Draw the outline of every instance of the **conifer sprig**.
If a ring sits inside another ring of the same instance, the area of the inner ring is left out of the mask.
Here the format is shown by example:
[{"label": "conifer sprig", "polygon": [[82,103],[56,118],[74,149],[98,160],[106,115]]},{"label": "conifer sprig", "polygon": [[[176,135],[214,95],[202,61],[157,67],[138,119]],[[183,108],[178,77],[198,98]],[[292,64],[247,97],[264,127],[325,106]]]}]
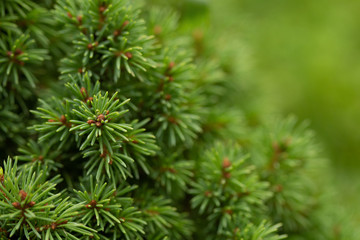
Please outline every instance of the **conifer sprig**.
[{"label": "conifer sprig", "polygon": [[[144,81],[148,78],[144,75],[148,69],[155,67],[155,62],[148,56],[152,56],[152,37],[145,35],[144,21],[137,19],[138,11],[134,10],[126,3],[122,1],[94,1],[90,3],[77,4],[64,1],[58,1],[55,13],[60,23],[65,25],[65,32],[72,35],[74,40],[75,52],[70,56],[62,61],[61,73],[66,74],[70,73],[72,74],[81,73],[86,71],[97,79],[104,78],[118,82],[121,76],[128,80],[135,78]],[[73,68],[73,63],[77,64],[77,68]]]},{"label": "conifer sprig", "polygon": [[173,239],[189,239],[193,230],[192,221],[188,219],[187,214],[181,213],[172,205],[172,201],[162,196],[154,196],[152,192],[144,193],[144,192],[137,196],[142,200],[139,207],[142,211],[143,215],[143,218],[147,223],[145,230],[148,234],[148,239],[164,239],[168,238]]},{"label": "conifer sprig", "polygon": [[117,92],[109,99],[107,91],[103,97],[101,93],[94,96],[90,104],[91,106],[79,100],[74,100],[75,106],[72,111],[73,111],[76,118],[71,120],[72,126],[69,131],[75,131],[76,135],[80,137],[86,134],[86,139],[81,142],[80,150],[82,150],[89,145],[94,145],[95,141],[99,143],[101,149],[101,153],[104,153],[105,146],[112,154],[111,142],[116,142],[120,139],[128,141],[124,133],[133,128],[129,125],[118,120],[129,110],[122,108],[130,99],[121,102],[116,98]]},{"label": "conifer sprig", "polygon": [[76,201],[82,206],[79,212],[79,218],[85,225],[98,230],[99,234],[110,237],[110,235],[112,239],[120,237],[125,237],[125,239],[131,239],[134,237],[140,238],[144,233],[143,226],[147,223],[141,219],[141,213],[133,204],[133,199],[126,195],[137,187],[124,186],[116,188],[112,185],[108,185],[103,179],[96,183],[95,184],[92,177],[90,177],[90,187],[87,192],[86,187],[82,186],[83,191],[76,191],[77,199]]},{"label": "conifer sprig", "polygon": [[35,41],[29,38],[29,35],[22,35],[18,37],[10,34],[5,39],[0,37],[0,64],[0,73],[3,77],[2,78],[0,91],[7,93],[6,88],[10,87],[14,87],[20,91],[25,78],[28,84],[31,88],[35,88],[35,84],[37,81],[31,66],[38,65],[43,61],[48,58],[48,51],[45,49],[36,48],[34,45]]},{"label": "conifer sprig", "polygon": [[19,160],[25,162],[25,164],[19,167],[25,166],[28,164],[39,164],[43,169],[45,174],[49,175],[53,171],[57,171],[64,166],[60,162],[56,161],[59,156],[61,152],[53,149],[54,141],[46,142],[48,143],[39,144],[32,140],[30,140],[26,146],[19,148],[20,155],[16,158]]},{"label": "conifer sprig", "polygon": [[81,205],[74,205],[66,198],[61,200],[61,193],[54,194],[56,183],[56,179],[45,181],[43,170],[37,172],[34,166],[22,168],[19,172],[17,165],[17,161],[14,162],[10,159],[4,163],[4,169],[0,168],[0,199],[1,213],[0,220],[6,222],[4,229],[12,229],[6,231],[9,237],[14,237],[30,239],[36,237],[40,239],[60,239],[66,236],[71,239],[80,239],[75,236],[79,234],[84,235],[93,236],[94,230],[74,221],[76,214]]},{"label": "conifer sprig", "polygon": [[47,121],[42,124],[35,125],[33,128],[43,134],[39,139],[41,141],[47,140],[51,137],[56,139],[62,143],[58,147],[58,149],[72,142],[76,142],[79,149],[88,160],[84,166],[88,174],[96,173],[95,174],[98,181],[104,170],[114,184],[119,181],[128,177],[133,177],[133,173],[138,178],[140,168],[149,174],[149,168],[145,156],[154,156],[158,148],[155,142],[155,138],[151,133],[147,133],[143,127],[150,120],[146,119],[140,122],[137,120],[127,123],[128,118],[125,118],[125,114],[129,111],[124,107],[130,100],[129,98],[121,102],[116,91],[110,98],[107,91],[104,95],[99,89],[101,83],[92,84],[87,74],[83,77],[69,77],[70,82],[66,84],[69,95],[73,99],[65,98],[62,100],[53,98],[53,102],[49,104],[41,100],[43,107],[39,107],[37,111],[31,111]]}]

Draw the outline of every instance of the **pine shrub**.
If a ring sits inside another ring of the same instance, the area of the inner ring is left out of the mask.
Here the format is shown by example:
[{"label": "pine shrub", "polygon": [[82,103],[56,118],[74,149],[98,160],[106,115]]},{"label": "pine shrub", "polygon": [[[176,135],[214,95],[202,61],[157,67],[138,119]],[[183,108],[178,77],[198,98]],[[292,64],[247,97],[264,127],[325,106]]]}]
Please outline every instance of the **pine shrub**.
[{"label": "pine shrub", "polygon": [[64,0],[51,1],[11,0],[0,0],[0,137],[1,157],[5,159],[0,170],[0,239],[241,239],[248,240],[309,239],[349,239],[351,232],[342,232],[324,208],[324,180],[320,181],[318,175],[325,176],[326,161],[322,159],[319,145],[307,124],[297,121],[295,117],[279,118],[263,117],[260,112],[251,112],[250,99],[245,97],[236,65],[223,58],[209,32],[197,30],[192,35],[181,29],[181,15],[176,9],[160,6],[143,7],[137,1],[119,0],[94,0],[90,1]]}]

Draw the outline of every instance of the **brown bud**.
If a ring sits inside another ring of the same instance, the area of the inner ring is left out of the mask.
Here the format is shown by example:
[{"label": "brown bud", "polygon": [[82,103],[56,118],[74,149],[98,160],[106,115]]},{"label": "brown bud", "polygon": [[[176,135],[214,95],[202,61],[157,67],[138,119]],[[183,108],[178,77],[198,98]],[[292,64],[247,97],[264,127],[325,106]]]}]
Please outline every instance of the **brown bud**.
[{"label": "brown bud", "polygon": [[132,53],[128,52],[126,52],[125,55],[128,59],[131,59],[133,57]]},{"label": "brown bud", "polygon": [[124,21],[124,22],[121,27],[122,29],[126,27],[130,22],[128,20]]},{"label": "brown bud", "polygon": [[28,205],[29,207],[33,207],[36,203],[34,201],[30,201]]},{"label": "brown bud", "polygon": [[162,27],[159,25],[155,25],[154,27],[154,31],[153,29],[155,35],[157,35],[161,34],[162,30]]},{"label": "brown bud", "polygon": [[105,116],[102,114],[101,114],[97,117],[97,121],[104,121],[105,120]]},{"label": "brown bud", "polygon": [[18,55],[24,54],[22,53],[24,52],[20,49],[16,49],[15,52],[16,57]]},{"label": "brown bud", "polygon": [[21,204],[18,202],[13,202],[12,205],[17,209],[21,209]]},{"label": "brown bud", "polygon": [[78,24],[82,24],[82,18],[84,18],[80,15],[81,16],[77,16],[77,21],[80,23]]},{"label": "brown bud", "polygon": [[60,120],[61,123],[66,124],[66,117],[63,115],[61,115]]},{"label": "brown bud", "polygon": [[205,191],[205,195],[206,197],[210,197],[212,194],[212,192],[210,191]]},{"label": "brown bud", "polygon": [[99,12],[102,13],[106,10],[106,7],[104,6],[100,6],[99,8]]},{"label": "brown bud", "polygon": [[43,161],[44,159],[44,158],[41,154],[38,158],[38,160]]},{"label": "brown bud", "polygon": [[229,179],[231,177],[231,173],[229,172],[224,172],[223,175],[225,179]]},{"label": "brown bud", "polygon": [[90,43],[87,45],[87,47],[89,50],[93,49],[93,45],[94,44]]},{"label": "brown bud", "polygon": [[67,12],[67,16],[70,18],[72,18],[72,14],[69,12]]},{"label": "brown bud", "polygon": [[10,57],[14,54],[10,51],[7,51],[6,55],[9,57]]},{"label": "brown bud", "polygon": [[82,96],[86,97],[84,96],[87,96],[87,90],[83,87],[81,87],[80,92],[82,95]]},{"label": "brown bud", "polygon": [[106,113],[107,116],[109,114],[109,110],[107,110]]},{"label": "brown bud", "polygon": [[175,62],[170,62],[168,68],[170,70],[175,66]]},{"label": "brown bud", "polygon": [[113,34],[115,37],[119,36],[120,35],[120,31],[119,30],[115,30]]},{"label": "brown bud", "polygon": [[91,200],[89,204],[90,206],[94,208],[95,207],[96,207],[97,202],[95,200]]},{"label": "brown bud", "polygon": [[89,102],[93,101],[93,97],[89,97],[87,100],[87,101],[91,101]]},{"label": "brown bud", "polygon": [[24,190],[20,190],[19,193],[20,196],[22,201],[24,201],[26,199],[27,195],[27,194]]},{"label": "brown bud", "polygon": [[56,223],[52,223],[51,225],[51,229],[54,230],[56,229],[57,225]]},{"label": "brown bud", "polygon": [[173,76],[168,76],[168,80],[169,82],[173,82],[174,80]]},{"label": "brown bud", "polygon": [[171,95],[170,94],[166,94],[165,96],[165,100],[169,101],[170,99],[171,101]]},{"label": "brown bud", "polygon": [[101,127],[102,125],[102,123],[101,122],[97,122],[94,124],[98,127]]},{"label": "brown bud", "polygon": [[222,167],[225,169],[230,167],[231,166],[231,162],[230,161],[226,156],[223,160]]},{"label": "brown bud", "polygon": [[96,122],[93,120],[88,120],[87,122],[90,126],[93,122],[94,123]]},{"label": "brown bud", "polygon": [[49,119],[48,122],[55,122],[55,120],[53,119]]}]

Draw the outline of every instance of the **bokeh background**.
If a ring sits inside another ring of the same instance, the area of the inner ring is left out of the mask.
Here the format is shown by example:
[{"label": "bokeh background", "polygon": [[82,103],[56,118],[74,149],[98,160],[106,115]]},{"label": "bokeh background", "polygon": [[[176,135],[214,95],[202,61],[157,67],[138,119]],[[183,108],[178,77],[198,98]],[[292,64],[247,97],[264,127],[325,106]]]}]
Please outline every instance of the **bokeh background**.
[{"label": "bokeh background", "polygon": [[259,93],[260,103],[270,112],[276,112],[284,115],[295,114],[301,119],[310,119],[311,128],[315,130],[325,149],[324,153],[330,160],[333,173],[333,181],[336,187],[340,205],[347,206],[353,220],[360,224],[360,81],[360,1],[354,0],[241,0],[208,1],[210,24],[223,36],[246,46],[245,50],[239,47],[239,53],[242,51],[248,61],[242,61],[250,66],[246,81],[254,81],[261,89]]},{"label": "bokeh background", "polygon": [[[360,32],[360,0],[206,0],[152,0],[150,1],[174,6],[182,11],[182,26],[186,31],[197,25],[199,29],[209,29],[207,37],[212,35],[217,42],[214,51],[224,51],[223,57],[229,57],[230,64],[235,64],[247,93],[250,93],[252,100],[256,100],[257,108],[267,112],[266,114],[296,115],[300,120],[309,120],[324,148],[323,155],[330,161],[332,181],[335,187],[338,204],[346,208],[348,216],[356,225],[360,226]],[[185,28],[188,20],[189,29]]]}]

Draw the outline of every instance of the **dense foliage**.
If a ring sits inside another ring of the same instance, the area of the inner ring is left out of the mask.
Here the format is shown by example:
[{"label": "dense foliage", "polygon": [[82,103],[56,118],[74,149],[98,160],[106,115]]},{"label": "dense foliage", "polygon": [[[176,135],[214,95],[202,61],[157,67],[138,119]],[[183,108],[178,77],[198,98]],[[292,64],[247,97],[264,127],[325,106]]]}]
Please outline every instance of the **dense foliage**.
[{"label": "dense foliage", "polygon": [[5,160],[0,172],[0,236],[5,239],[231,239],[275,240],[288,237],[294,239],[347,239],[349,233],[336,230],[336,222],[318,217],[328,215],[324,206],[318,174],[323,174],[324,161],[319,157],[319,146],[305,123],[300,123],[293,117],[282,119],[263,118],[260,112],[250,114],[251,102],[245,110],[235,103],[241,101],[241,107],[251,100],[242,95],[241,77],[236,70],[236,65],[224,59],[207,30],[195,30],[192,35],[181,29],[180,14],[173,9],[159,6],[140,9],[141,5],[137,1],[111,0],[78,1],[74,0],[40,1],[16,1],[0,0],[0,74],[1,78],[0,99],[0,146]]}]

